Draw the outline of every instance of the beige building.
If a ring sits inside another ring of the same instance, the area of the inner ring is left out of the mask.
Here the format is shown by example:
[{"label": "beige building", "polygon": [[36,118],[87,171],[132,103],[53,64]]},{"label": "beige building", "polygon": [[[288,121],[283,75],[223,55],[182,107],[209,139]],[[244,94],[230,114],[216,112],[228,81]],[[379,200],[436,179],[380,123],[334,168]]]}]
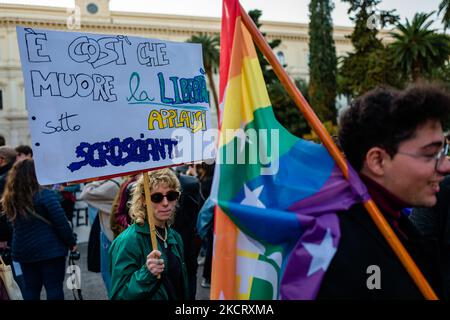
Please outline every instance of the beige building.
[{"label": "beige building", "polygon": [[[17,25],[46,29],[138,36],[176,41],[184,41],[200,31],[209,34],[220,33],[221,22],[219,18],[167,15],[143,13],[116,12],[109,10],[109,0],[76,0],[75,8],[63,8],[36,6],[0,4],[0,134],[5,136],[7,144],[14,146],[21,144],[30,144],[31,140],[28,128],[28,118],[25,101],[23,80],[15,29]],[[276,50],[276,54],[281,61],[287,64],[287,72],[294,78],[301,78],[308,79],[308,24],[262,21],[262,31],[266,33],[268,39],[282,39],[282,44]],[[334,32],[337,53],[338,57],[352,50],[351,42],[344,36],[351,33],[352,28],[346,27],[335,27]]]}]

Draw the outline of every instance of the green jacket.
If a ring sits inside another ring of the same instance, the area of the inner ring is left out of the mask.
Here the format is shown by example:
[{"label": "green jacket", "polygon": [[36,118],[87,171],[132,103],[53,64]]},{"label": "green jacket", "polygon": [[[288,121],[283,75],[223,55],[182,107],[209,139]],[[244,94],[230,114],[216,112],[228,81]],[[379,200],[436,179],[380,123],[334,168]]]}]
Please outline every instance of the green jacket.
[{"label": "green jacket", "polygon": [[[111,289],[109,295],[110,300],[168,300],[169,298],[167,290],[161,281],[168,269],[168,262],[167,257],[163,252],[158,241],[158,249],[162,254],[162,260],[164,258],[165,270],[161,275],[161,279],[157,279],[147,268],[146,261],[148,254],[152,251],[149,226],[146,221],[142,227],[134,223],[120,234],[112,243],[109,250],[109,265],[111,276]],[[179,260],[182,269],[185,297],[188,297],[188,283],[187,272],[183,252],[183,243],[180,235],[173,228],[168,228],[167,242],[170,246],[171,250]]]}]

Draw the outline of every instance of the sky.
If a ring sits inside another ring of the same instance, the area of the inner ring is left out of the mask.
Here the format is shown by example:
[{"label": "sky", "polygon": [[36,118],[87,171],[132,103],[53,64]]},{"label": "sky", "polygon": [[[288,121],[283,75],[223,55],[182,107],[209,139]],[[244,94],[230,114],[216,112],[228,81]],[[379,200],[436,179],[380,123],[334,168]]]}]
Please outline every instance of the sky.
[{"label": "sky", "polygon": [[[202,16],[221,17],[221,0],[114,0],[110,0],[110,9],[114,11],[127,11]],[[305,23],[309,23],[308,12],[308,6],[309,0],[240,0],[241,4],[247,11],[251,9],[259,9],[263,11],[261,20]],[[416,12],[426,12],[437,11],[439,4],[442,0],[413,1],[408,0],[384,0],[376,7],[379,9],[396,9],[403,23],[406,18],[411,19]],[[333,23],[340,26],[352,26],[352,22],[349,18],[347,12],[349,5],[338,0],[334,0],[335,8],[332,15]],[[75,0],[0,0],[0,3],[15,3],[56,6],[65,7],[74,7]],[[432,27],[442,30],[442,25],[439,18],[434,17],[434,20],[439,20]]]}]

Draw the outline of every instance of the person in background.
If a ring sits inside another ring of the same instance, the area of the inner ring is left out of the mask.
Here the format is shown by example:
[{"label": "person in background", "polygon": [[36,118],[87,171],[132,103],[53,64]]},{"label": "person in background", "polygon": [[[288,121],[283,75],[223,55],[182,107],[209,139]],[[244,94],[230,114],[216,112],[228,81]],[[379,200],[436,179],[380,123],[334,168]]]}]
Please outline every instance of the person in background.
[{"label": "person in background", "polygon": [[[11,265],[13,272],[14,278],[19,286],[23,293],[24,287],[22,272],[19,264],[11,259],[10,249],[12,237],[12,227],[6,216],[3,211],[1,203],[0,204],[0,252],[6,264]],[[2,196],[4,191],[4,190],[8,174],[11,170],[15,162],[17,153],[14,149],[8,146],[0,146],[0,200]]]},{"label": "person in background", "polygon": [[204,203],[198,215],[197,224],[197,232],[199,236],[203,242],[205,249],[205,256],[203,272],[203,278],[201,284],[202,288],[210,288],[211,284],[212,259],[213,243],[214,208],[214,203],[209,196]]},{"label": "person in background", "polygon": [[[13,166],[16,159],[17,152],[13,148],[6,146],[0,146],[0,199],[2,196],[8,174]],[[2,208],[0,203],[0,250],[5,250],[9,248],[11,240],[12,234],[11,226],[7,220],[5,215],[2,214]],[[11,261],[7,261],[9,265]]]},{"label": "person in background", "polygon": [[143,175],[139,178],[134,189],[131,202],[130,213],[133,223],[116,238],[111,245],[109,252],[111,275],[111,290],[109,296],[112,300],[184,300],[189,296],[188,277],[184,257],[183,243],[181,237],[171,226],[174,219],[175,209],[180,193],[180,184],[174,172],[170,168],[148,172],[149,182],[152,209],[158,248],[153,250],[150,238],[150,230],[147,218],[147,214]]},{"label": "person in background", "polygon": [[[202,198],[205,199],[202,204],[202,215],[208,215],[213,217],[213,214],[211,214],[211,210],[213,210],[213,206],[211,209],[210,203],[207,205],[205,205],[210,196],[212,185],[214,173],[214,165],[210,165],[204,162],[196,165],[196,172],[198,173],[198,177],[200,181],[201,187]],[[211,278],[212,265],[213,243],[213,222],[207,225],[210,227],[206,229],[206,234],[202,238],[205,248],[205,258],[203,270],[201,286],[205,288],[210,288]]]},{"label": "person in background", "polygon": [[17,153],[16,161],[17,160],[22,160],[26,158],[31,159],[33,158],[33,152],[30,146],[26,145],[20,145],[16,147],[15,150]]},{"label": "person in background", "polygon": [[6,145],[6,140],[3,135],[0,135],[0,146],[2,146]]},{"label": "person in background", "polygon": [[184,165],[180,165],[175,167],[173,167],[173,169],[177,175],[178,176],[182,174],[186,174],[187,170],[188,172],[189,166],[185,164]]},{"label": "person in background", "polygon": [[63,284],[66,270],[66,257],[69,249],[76,252],[76,242],[67,219],[54,191],[40,186],[37,181],[33,159],[25,159],[15,163],[8,176],[1,202],[7,217],[13,226],[12,251],[12,259],[20,263],[24,277],[25,287],[23,294],[25,300],[39,300],[42,287],[44,285],[48,300],[64,300]]},{"label": "person in background", "polygon": [[97,181],[91,182],[85,185],[80,195],[80,199],[86,202],[91,207],[97,210],[100,224],[100,233],[99,237],[100,245],[100,269],[107,292],[110,290],[110,277],[108,261],[108,252],[110,245],[113,240],[113,233],[110,224],[110,216],[113,202],[119,190],[121,178],[114,178],[101,181]]},{"label": "person in background", "polygon": [[[447,120],[450,113],[450,95],[445,89],[429,84],[415,84],[402,91],[386,88],[378,88],[370,91],[355,100],[348,109],[342,113],[339,123],[339,143],[347,159],[366,186],[371,197],[390,226],[438,296],[441,294],[437,247],[434,242],[427,241],[404,214],[402,209],[413,207],[430,207],[436,204],[439,184],[450,171],[450,163],[446,158],[447,146],[442,127]],[[424,299],[423,295],[371,218],[362,203],[356,203],[350,208],[337,214],[340,231],[340,240],[337,248],[329,248],[336,251],[329,265],[325,265],[326,271],[316,299]],[[381,270],[381,288],[369,288],[367,269],[374,265]]]},{"label": "person in background", "polygon": [[189,164],[187,170],[185,171],[185,175],[197,177],[198,173],[197,174],[196,167],[198,167],[194,164]]},{"label": "person in background", "polygon": [[59,191],[61,196],[61,204],[68,220],[71,224],[73,219],[74,213],[75,204],[77,200],[76,197],[76,193],[80,191],[81,189],[80,184],[69,184],[66,183],[55,186],[57,191]]}]

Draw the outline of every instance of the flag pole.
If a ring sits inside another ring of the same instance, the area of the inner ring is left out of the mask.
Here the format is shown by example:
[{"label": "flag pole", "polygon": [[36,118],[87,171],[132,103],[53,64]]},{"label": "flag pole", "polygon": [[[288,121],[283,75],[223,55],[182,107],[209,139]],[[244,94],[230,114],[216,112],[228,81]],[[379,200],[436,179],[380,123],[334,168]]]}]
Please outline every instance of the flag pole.
[{"label": "flag pole", "polygon": [[[151,206],[150,197],[150,192],[149,181],[148,172],[143,172],[144,184],[144,190],[146,206],[147,216],[149,226],[150,230],[150,235],[152,247],[152,251],[154,250],[158,250],[157,242],[155,233],[155,229],[153,213],[153,207]],[[161,274],[157,274],[157,279],[161,278]]]},{"label": "flag pole", "polygon": [[[347,163],[326,129],[303,96],[287,74],[275,56],[272,50],[246,11],[240,6],[242,21],[252,36],[254,42],[269,62],[278,78],[310,125],[316,133],[342,172],[345,178],[349,180],[349,175]],[[405,268],[425,298],[429,300],[437,300],[438,298],[417,266],[381,213],[373,200],[371,198],[363,204],[374,222]]]}]

